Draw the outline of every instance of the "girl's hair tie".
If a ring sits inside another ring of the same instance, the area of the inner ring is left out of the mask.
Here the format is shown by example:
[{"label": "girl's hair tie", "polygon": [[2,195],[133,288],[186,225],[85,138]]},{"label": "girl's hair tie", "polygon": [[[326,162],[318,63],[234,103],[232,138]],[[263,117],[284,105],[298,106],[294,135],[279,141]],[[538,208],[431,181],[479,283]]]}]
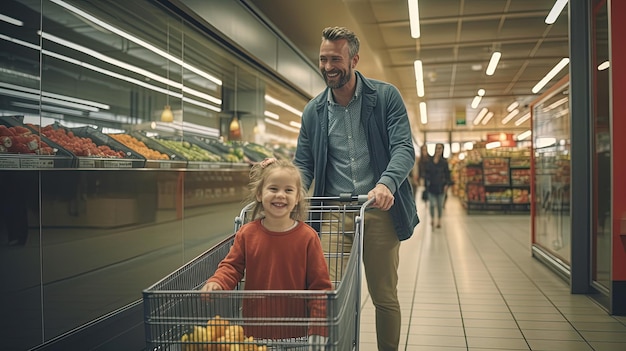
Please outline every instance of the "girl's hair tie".
[{"label": "girl's hair tie", "polygon": [[278,160],[275,158],[265,158],[264,160],[260,162],[260,165],[263,169],[275,162]]}]

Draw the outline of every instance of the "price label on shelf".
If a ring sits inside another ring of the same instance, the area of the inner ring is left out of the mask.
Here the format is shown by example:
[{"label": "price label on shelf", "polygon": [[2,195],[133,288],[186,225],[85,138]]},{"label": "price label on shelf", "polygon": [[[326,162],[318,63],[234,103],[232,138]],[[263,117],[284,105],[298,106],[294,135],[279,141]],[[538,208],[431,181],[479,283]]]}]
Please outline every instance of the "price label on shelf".
[{"label": "price label on shelf", "polygon": [[0,169],[16,168],[20,168],[20,160],[17,158],[0,158]]},{"label": "price label on shelf", "polygon": [[53,168],[54,166],[54,161],[51,159],[49,159],[27,158],[29,159],[21,159],[20,162],[20,167],[23,168]]},{"label": "price label on shelf", "polygon": [[132,168],[132,162],[130,161],[124,161],[113,160],[105,162],[104,162],[103,166],[106,168]]}]

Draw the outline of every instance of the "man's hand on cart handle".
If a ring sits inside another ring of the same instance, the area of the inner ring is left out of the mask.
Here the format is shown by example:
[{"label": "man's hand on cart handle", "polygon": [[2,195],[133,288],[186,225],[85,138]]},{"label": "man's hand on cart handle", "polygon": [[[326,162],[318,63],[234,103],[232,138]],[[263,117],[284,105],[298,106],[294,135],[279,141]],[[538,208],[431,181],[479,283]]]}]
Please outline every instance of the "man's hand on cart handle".
[{"label": "man's hand on cart handle", "polygon": [[223,289],[218,283],[214,282],[208,282],[202,287],[201,291],[206,292],[210,291],[223,290]]},{"label": "man's hand on cart handle", "polygon": [[380,209],[384,211],[389,210],[394,203],[395,200],[393,195],[386,185],[378,183],[372,190],[368,192],[368,199],[374,198],[375,200],[372,206]]}]

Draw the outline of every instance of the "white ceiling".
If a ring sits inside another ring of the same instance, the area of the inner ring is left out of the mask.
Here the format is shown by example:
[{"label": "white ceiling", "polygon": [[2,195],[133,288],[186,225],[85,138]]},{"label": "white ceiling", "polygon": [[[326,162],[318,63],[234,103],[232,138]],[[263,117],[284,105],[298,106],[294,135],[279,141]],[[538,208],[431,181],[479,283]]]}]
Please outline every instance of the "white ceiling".
[{"label": "white ceiling", "polygon": [[[554,2],[550,0],[419,0],[421,39],[412,39],[410,33],[407,0],[328,0],[306,1],[280,0],[245,0],[264,14],[286,38],[296,45],[311,62],[317,65],[322,29],[328,26],[345,26],[355,31],[361,41],[360,62],[356,68],[367,76],[391,82],[400,89],[408,109],[414,134],[418,140],[445,141],[450,137],[455,141],[484,140],[486,132],[503,131],[518,133],[529,128],[528,121],[518,127],[514,125],[515,118],[505,126],[501,122],[507,113],[506,107],[516,100],[521,104],[519,117],[527,112],[526,106],[538,96],[530,89],[563,58],[569,55],[567,6],[553,25],[546,25],[544,21]],[[423,99],[417,96],[413,63],[417,59],[423,60],[425,92]],[[502,56],[494,76],[486,76],[485,71],[493,49],[500,49]],[[487,125],[474,126],[471,121],[484,106],[495,114]],[[419,104],[422,100],[427,103],[428,124],[420,124]],[[486,93],[477,109],[471,109],[470,103],[481,87]],[[543,88],[540,94],[568,73],[568,67]],[[466,114],[466,126],[458,126],[455,119]]]}]

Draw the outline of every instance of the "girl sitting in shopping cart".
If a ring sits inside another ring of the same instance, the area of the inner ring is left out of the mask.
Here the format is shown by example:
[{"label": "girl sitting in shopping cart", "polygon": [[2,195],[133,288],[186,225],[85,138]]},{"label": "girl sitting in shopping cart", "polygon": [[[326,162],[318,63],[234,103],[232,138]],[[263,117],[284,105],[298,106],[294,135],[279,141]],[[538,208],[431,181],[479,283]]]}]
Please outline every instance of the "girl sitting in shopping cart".
[{"label": "girl sitting in shopping cart", "polygon": [[287,322],[291,320],[296,321],[308,317],[326,318],[326,305],[323,295],[310,295],[306,298],[296,295],[292,298],[268,293],[263,296],[262,291],[317,290],[333,290],[318,233],[303,221],[307,218],[308,205],[299,170],[289,161],[270,158],[254,165],[250,173],[250,199],[254,204],[251,210],[251,221],[241,226],[235,236],[234,243],[226,257],[221,261],[216,271],[202,287],[202,291],[233,290],[245,276],[244,290],[260,291],[258,298],[246,298],[242,305],[242,313],[247,322],[243,325],[246,335],[252,335],[256,339],[294,339],[315,335],[327,336],[327,329],[322,325],[314,326]]}]

